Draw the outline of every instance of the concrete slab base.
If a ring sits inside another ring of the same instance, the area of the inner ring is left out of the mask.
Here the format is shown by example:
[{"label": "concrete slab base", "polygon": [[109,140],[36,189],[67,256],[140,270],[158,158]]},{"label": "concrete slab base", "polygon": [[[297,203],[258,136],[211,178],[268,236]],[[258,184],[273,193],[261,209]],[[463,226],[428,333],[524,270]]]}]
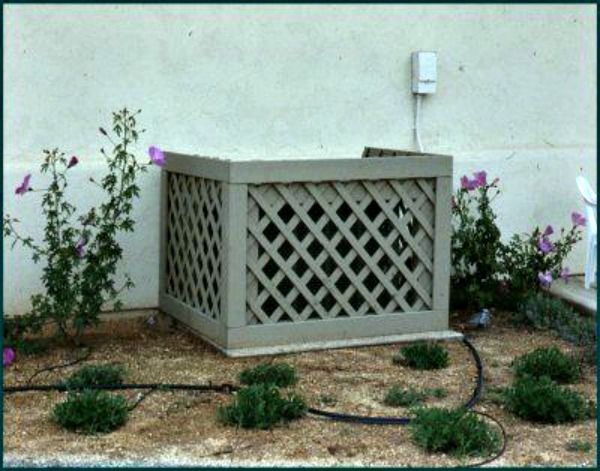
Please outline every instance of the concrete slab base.
[{"label": "concrete slab base", "polygon": [[562,299],[591,314],[595,315],[597,311],[597,292],[596,283],[592,283],[591,288],[586,290],[584,286],[584,280],[583,276],[574,276],[569,278],[567,282],[559,280],[553,283],[550,289],[551,294]]},{"label": "concrete slab base", "polygon": [[304,343],[289,344],[277,346],[245,348],[237,349],[225,349],[212,342],[208,342],[229,357],[246,357],[283,354],[308,351],[368,346],[398,343],[406,343],[420,341],[462,340],[464,334],[451,330],[439,331],[374,337],[343,340],[310,342]]}]

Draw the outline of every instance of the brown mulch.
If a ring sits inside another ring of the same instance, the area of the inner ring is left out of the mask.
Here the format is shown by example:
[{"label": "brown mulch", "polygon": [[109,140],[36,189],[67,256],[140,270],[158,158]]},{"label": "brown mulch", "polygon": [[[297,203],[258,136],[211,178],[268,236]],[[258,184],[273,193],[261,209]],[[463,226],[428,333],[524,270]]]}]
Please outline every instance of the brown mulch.
[{"label": "brown mulch", "polygon": [[[231,401],[227,395],[212,393],[158,391],[150,395],[131,413],[125,426],[109,434],[91,437],[64,431],[51,420],[52,407],[66,396],[61,392],[4,395],[4,456],[22,457],[86,455],[103,457],[111,460],[173,457],[175,462],[184,456],[189,463],[202,464],[284,463],[295,465],[454,466],[462,463],[447,455],[426,453],[412,443],[407,427],[345,424],[309,417],[266,431],[235,429],[216,422],[216,408]],[[429,398],[425,404],[452,407],[464,403],[473,392],[476,370],[469,353],[461,342],[447,342],[452,364],[442,371],[420,372],[392,364],[391,357],[400,345],[390,345],[288,354],[272,358],[228,359],[194,335],[180,329],[166,317],[158,316],[158,322],[152,327],[143,319],[104,322],[83,340],[94,349],[87,363],[121,362],[127,369],[127,382],[214,383],[235,381],[240,371],[261,361],[285,361],[296,367],[300,377],[296,390],[304,395],[311,406],[350,413],[376,415],[406,415],[408,410],[383,406],[382,399],[387,388],[395,384],[419,389],[441,387],[449,392],[444,399]],[[570,425],[544,426],[525,422],[505,411],[485,396],[475,408],[492,415],[503,423],[508,433],[507,451],[492,466],[594,466],[596,453],[596,422],[592,420]],[[484,361],[486,387],[505,386],[511,383],[510,364],[513,358],[540,346],[556,345],[568,352],[574,348],[550,333],[525,331],[497,322],[491,329],[469,334]],[[73,359],[73,348],[56,346],[43,355],[19,358],[5,373],[5,386],[22,384],[38,369]],[[596,398],[596,376],[594,368],[586,367],[583,381],[572,387],[591,399]],[[35,382],[47,384],[59,381],[79,366],[37,375]],[[565,445],[572,440],[588,441],[594,447],[588,452],[568,452]],[[138,397],[139,391],[124,391],[131,403]],[[453,328],[462,331],[462,326],[455,318]]]}]

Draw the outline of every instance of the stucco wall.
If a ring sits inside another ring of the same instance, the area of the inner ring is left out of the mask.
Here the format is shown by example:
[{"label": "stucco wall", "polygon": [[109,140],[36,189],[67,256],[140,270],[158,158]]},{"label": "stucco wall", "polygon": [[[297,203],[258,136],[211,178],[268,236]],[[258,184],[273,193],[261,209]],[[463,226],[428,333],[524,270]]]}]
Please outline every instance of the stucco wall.
[{"label": "stucco wall", "polygon": [[[4,210],[24,220],[24,229],[40,235],[39,193],[16,198],[13,190],[25,173],[33,170],[33,186],[39,183],[37,170],[42,148],[59,146],[83,162],[73,170],[72,199],[82,206],[92,203],[96,195],[85,180],[103,170],[98,148],[105,144],[96,127],[107,124],[111,111],[123,106],[143,109],[142,124],[148,130],[139,146],[140,156],[151,143],[170,150],[233,157],[358,157],[364,145],[413,149],[413,97],[410,91],[410,52],[417,50],[438,51],[438,93],[423,100],[422,137],[426,151],[455,155],[455,177],[483,168],[502,179],[504,193],[498,201],[501,228],[507,236],[537,224],[568,225],[570,211],[580,206],[574,180],[581,171],[596,185],[596,6],[402,5],[375,6],[211,5],[57,6],[13,5],[4,7]],[[123,299],[129,308],[157,305],[158,195],[159,171],[152,171],[141,180],[142,198],[136,207],[137,233],[125,241],[126,265],[138,286]],[[25,251],[11,250],[5,240],[4,294],[6,314],[18,314],[29,308],[29,295],[39,287],[40,266],[32,265]],[[576,249],[570,261],[573,271],[583,270],[583,246]]]}]

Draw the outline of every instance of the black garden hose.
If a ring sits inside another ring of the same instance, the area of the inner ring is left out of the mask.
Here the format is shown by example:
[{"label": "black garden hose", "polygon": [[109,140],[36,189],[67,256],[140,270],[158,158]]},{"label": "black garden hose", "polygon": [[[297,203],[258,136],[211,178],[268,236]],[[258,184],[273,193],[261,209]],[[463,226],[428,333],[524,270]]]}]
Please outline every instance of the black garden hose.
[{"label": "black garden hose", "polygon": [[[317,408],[309,408],[308,412],[314,415],[328,418],[332,420],[345,422],[366,424],[371,425],[406,425],[412,420],[408,417],[377,417],[325,411]],[[471,353],[477,368],[477,372],[476,385],[471,397],[463,407],[467,409],[471,409],[481,397],[483,386],[483,363],[477,351],[465,335],[462,340]]]},{"label": "black garden hose", "polygon": [[219,392],[229,394],[239,389],[239,387],[228,383],[218,384],[219,385],[208,384],[204,385],[182,384],[156,383],[133,383],[129,384],[120,384],[88,385],[78,388],[70,387],[64,384],[36,385],[8,386],[2,390],[6,393],[26,392],[35,391],[58,391],[62,392],[82,390],[121,390],[144,389],[162,390],[166,391],[175,390],[200,391],[208,391]]},{"label": "black garden hose", "polygon": [[[209,391],[225,393],[231,393],[239,389],[239,387],[228,383],[214,385],[210,383],[202,385],[161,383],[132,383],[126,384],[90,385],[80,389],[107,390],[149,389],[168,390]],[[324,411],[316,408],[309,408],[308,412],[314,415],[318,415],[339,421],[370,424],[391,425],[407,425],[411,418],[399,417],[381,417],[363,416]],[[479,399],[481,395],[483,384],[483,365],[478,353],[467,337],[463,337],[463,342],[468,348],[472,354],[478,371],[476,385],[470,400],[463,406],[468,409],[472,408]],[[11,393],[35,391],[71,391],[75,389],[59,383],[60,384],[40,385],[30,384],[19,386],[9,386],[3,388],[4,393]],[[81,358],[76,361],[61,365],[60,367],[69,366],[85,359]],[[43,371],[49,371],[46,367]]]}]

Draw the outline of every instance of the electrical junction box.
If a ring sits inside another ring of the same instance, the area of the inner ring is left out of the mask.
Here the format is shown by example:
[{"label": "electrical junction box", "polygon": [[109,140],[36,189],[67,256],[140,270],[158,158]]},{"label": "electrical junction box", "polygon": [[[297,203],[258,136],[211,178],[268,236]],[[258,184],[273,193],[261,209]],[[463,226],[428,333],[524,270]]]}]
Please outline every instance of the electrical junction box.
[{"label": "electrical junction box", "polygon": [[417,51],[412,53],[412,92],[416,94],[432,94],[436,92],[437,76],[437,54],[434,52]]}]

